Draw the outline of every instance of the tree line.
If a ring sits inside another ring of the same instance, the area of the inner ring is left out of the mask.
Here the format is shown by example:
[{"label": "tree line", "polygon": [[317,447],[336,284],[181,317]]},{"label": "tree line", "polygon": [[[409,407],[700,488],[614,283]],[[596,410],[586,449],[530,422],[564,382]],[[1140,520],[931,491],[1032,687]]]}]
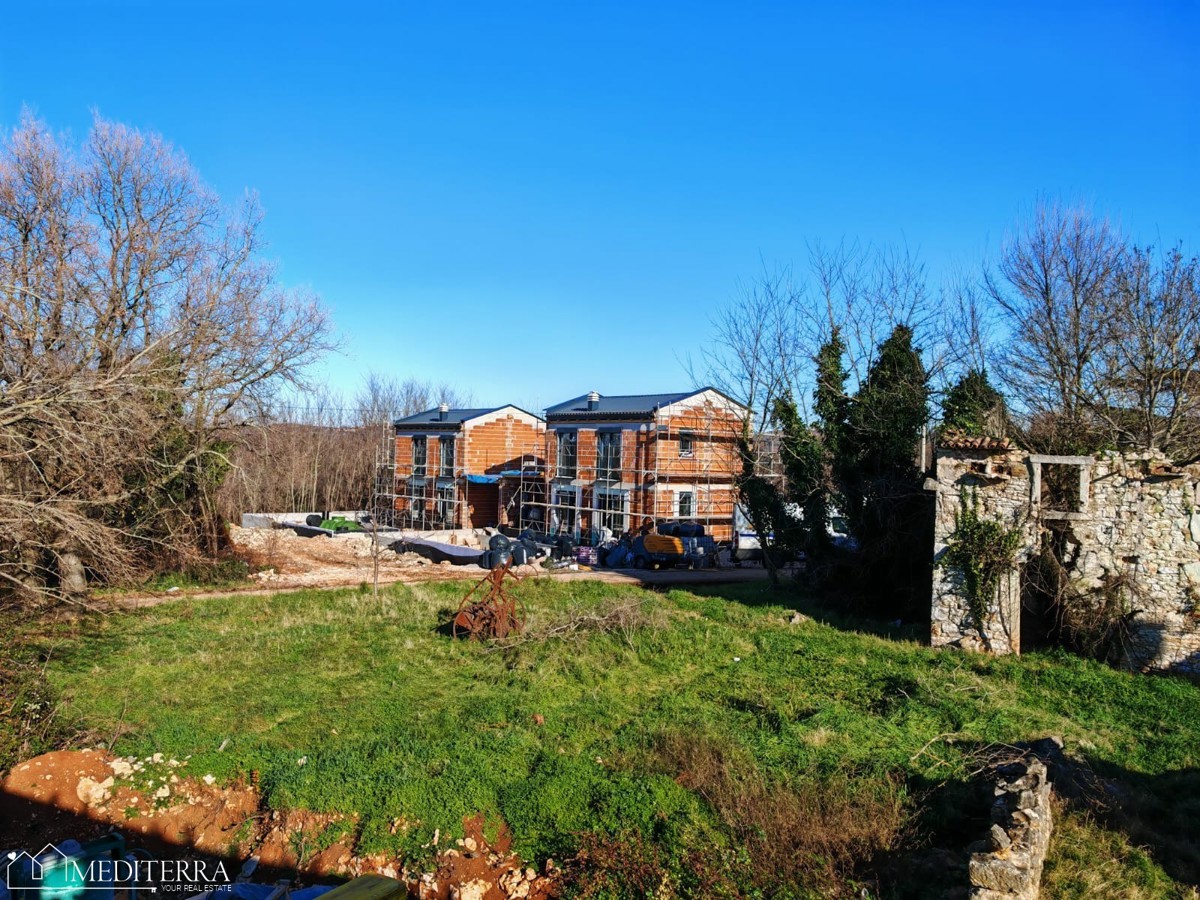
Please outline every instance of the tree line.
[{"label": "tree line", "polygon": [[241,429],[231,441],[230,470],[218,493],[218,509],[224,521],[237,522],[243,512],[282,512],[352,510],[374,511],[393,476],[388,466],[393,420],[447,403],[451,408],[470,405],[470,396],[448,384],[412,377],[402,379],[371,372],[350,399],[326,387],[310,392],[305,405],[281,404],[257,427]]},{"label": "tree line", "polygon": [[[338,343],[320,298],[284,287],[263,251],[261,210],[251,195],[232,208],[221,203],[181,152],[160,137],[98,118],[80,144],[53,135],[44,123],[26,114],[0,148],[0,533],[0,598],[79,597],[90,582],[128,582],[222,552],[226,523],[248,509],[312,510],[369,507],[388,421],[441,403],[469,402],[449,385],[371,375],[351,401],[313,385],[305,374]],[[882,584],[912,573],[921,534],[911,529],[923,466],[916,456],[935,400],[947,425],[976,433],[1000,429],[1032,450],[1076,453],[1107,446],[1153,447],[1184,462],[1200,457],[1200,319],[1197,260],[1178,247],[1142,247],[1086,209],[1043,202],[1020,223],[992,263],[933,292],[915,252],[853,243],[810,245],[804,267],[763,272],[719,316],[701,364],[705,378],[756,411],[745,427],[742,491],[760,532],[808,549],[813,560],[828,550],[823,523],[833,507],[844,510],[872,575]],[[786,480],[762,478],[755,436],[776,431]],[[799,530],[788,509],[807,510]]]},{"label": "tree line", "polygon": [[[933,510],[923,486],[931,443],[940,429],[1007,438],[1035,453],[1083,454],[1109,448],[1154,450],[1183,463],[1200,457],[1200,263],[1180,245],[1158,248],[1140,245],[1107,220],[1082,207],[1041,201],[1018,223],[993,260],[933,292],[921,263],[909,250],[855,244],[811,245],[800,277],[789,267],[766,271],[722,309],[702,363],[706,376],[754,410],[744,429],[741,497],[754,526],[768,541],[768,566],[803,551],[812,567],[854,592],[875,611],[912,618],[924,615],[927,604]],[[856,545],[852,553],[832,546],[825,525],[833,508],[845,513]],[[771,432],[775,473],[768,473],[756,439]]]}]

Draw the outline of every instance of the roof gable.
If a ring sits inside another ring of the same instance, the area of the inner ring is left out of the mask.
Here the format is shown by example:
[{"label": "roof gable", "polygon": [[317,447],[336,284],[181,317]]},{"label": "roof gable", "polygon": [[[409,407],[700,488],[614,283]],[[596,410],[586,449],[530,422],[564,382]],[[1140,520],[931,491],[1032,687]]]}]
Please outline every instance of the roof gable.
[{"label": "roof gable", "polygon": [[439,408],[434,408],[395,420],[393,424],[398,427],[424,426],[445,427],[460,427],[475,420],[491,416],[510,409],[537,422],[543,421],[538,416],[511,404],[489,408],[450,408],[443,419]]},{"label": "roof gable", "polygon": [[628,418],[650,418],[664,408],[707,393],[711,393],[740,408],[740,404],[710,386],[681,392],[631,395],[601,395],[594,410],[588,410],[588,395],[583,395],[547,408],[546,419],[603,418],[623,417]]},{"label": "roof gable", "polygon": [[546,417],[576,417],[625,415],[633,417],[653,415],[659,408],[689,396],[691,392],[676,393],[600,396],[595,410],[588,410],[588,394],[555,405],[546,409]]}]

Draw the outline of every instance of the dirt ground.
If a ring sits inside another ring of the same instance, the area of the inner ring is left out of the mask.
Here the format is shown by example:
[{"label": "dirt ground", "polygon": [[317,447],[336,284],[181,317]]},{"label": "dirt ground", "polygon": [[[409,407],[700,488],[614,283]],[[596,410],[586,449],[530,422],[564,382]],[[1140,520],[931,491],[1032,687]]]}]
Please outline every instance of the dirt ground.
[{"label": "dirt ground", "polygon": [[[230,539],[236,551],[251,564],[262,569],[251,577],[264,587],[280,588],[331,587],[372,583],[374,578],[373,539],[369,533],[353,533],[329,537],[303,537],[286,528],[252,529],[230,526]],[[423,581],[460,577],[477,570],[472,566],[454,567],[448,563],[434,563],[414,553],[396,553],[387,548],[387,544],[399,538],[398,532],[380,536],[378,560],[380,582]]]},{"label": "dirt ground", "polygon": [[[109,597],[112,604],[124,607],[151,606],[179,596],[210,597],[240,594],[266,594],[289,589],[351,587],[373,583],[375,575],[371,535],[350,534],[333,537],[302,537],[287,529],[247,529],[231,525],[229,535],[237,553],[258,570],[251,577],[255,586],[219,591],[136,591]],[[613,583],[659,587],[685,586],[763,580],[767,575],[761,567],[689,570],[681,569],[646,570],[590,568],[548,570],[533,564],[513,568],[518,577],[548,577],[563,580],[592,579]],[[381,547],[378,560],[380,584],[460,580],[477,581],[485,574],[479,567],[434,563],[414,553],[397,553]],[[381,536],[381,545],[397,539],[398,535]],[[457,539],[464,544],[471,538],[464,536]]]},{"label": "dirt ground", "polygon": [[438,853],[433,871],[414,873],[389,856],[359,856],[343,840],[331,844],[321,838],[332,826],[353,834],[353,818],[293,810],[270,810],[253,784],[216,785],[211,775],[191,771],[188,760],[169,759],[158,753],[147,757],[115,757],[100,749],[74,751],[54,751],[17,764],[0,782],[0,846],[36,850],[69,838],[85,841],[116,830],[125,835],[128,848],[141,847],[160,859],[223,861],[228,878],[236,876],[244,861],[254,855],[260,862],[254,880],[268,882],[285,876],[310,883],[377,873],[405,881],[410,897],[425,900],[472,897],[478,900],[543,900],[554,895],[562,876],[551,861],[538,873],[511,852],[509,837],[503,832],[492,845],[484,836],[482,818],[464,820],[465,838]]}]

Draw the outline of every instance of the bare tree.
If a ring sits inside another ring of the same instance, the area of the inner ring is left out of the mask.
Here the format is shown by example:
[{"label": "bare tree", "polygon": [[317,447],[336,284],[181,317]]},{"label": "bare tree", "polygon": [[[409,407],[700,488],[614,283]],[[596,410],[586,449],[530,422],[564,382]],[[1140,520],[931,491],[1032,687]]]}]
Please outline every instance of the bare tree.
[{"label": "bare tree", "polygon": [[360,421],[365,424],[390,423],[394,418],[408,416],[434,407],[443,403],[453,407],[466,407],[472,402],[471,395],[456,388],[447,383],[412,377],[400,379],[371,370],[364,378],[362,385],[355,398],[355,403],[360,415]]},{"label": "bare tree", "polygon": [[843,242],[833,247],[817,242],[809,244],[809,265],[819,302],[807,310],[805,343],[814,354],[836,327],[847,345],[847,366],[852,386],[863,384],[879,345],[900,325],[910,328],[924,346],[936,344],[941,318],[941,308],[927,290],[924,266],[907,247],[877,246]]},{"label": "bare tree", "polygon": [[1124,253],[1124,240],[1109,223],[1090,214],[1085,208],[1043,203],[1004,245],[996,270],[985,273],[984,288],[1000,310],[1009,332],[996,372],[1013,403],[1033,421],[1055,422],[1054,436],[1048,438],[1051,449],[1069,449],[1095,430],[1092,413],[1104,349],[1114,340],[1114,280]]},{"label": "bare tree", "polygon": [[1181,460],[1195,458],[1200,450],[1200,260],[1185,256],[1178,246],[1160,255],[1148,248],[1131,247],[1123,253],[1112,282],[1108,339],[1101,348],[1093,379],[1085,396],[1090,409],[1118,444],[1163,450]]},{"label": "bare tree", "polygon": [[946,353],[946,363],[940,373],[945,377],[961,376],[971,371],[984,372],[995,363],[995,353],[1002,343],[996,336],[1000,326],[995,305],[981,288],[978,279],[962,272],[955,272],[943,286],[943,307],[945,311],[945,333],[942,343]]},{"label": "bare tree", "polygon": [[380,479],[390,477],[380,469],[386,465],[394,419],[430,408],[438,402],[460,407],[470,402],[470,397],[448,385],[412,377],[401,379],[371,371],[351,401],[328,389],[307,392],[305,405],[286,402],[274,403],[264,420],[248,428],[239,429],[230,436],[232,469],[220,493],[220,517],[236,521],[241,513],[255,511],[294,512],[321,510],[376,510],[375,493]]},{"label": "bare tree", "polygon": [[741,288],[736,298],[719,312],[713,323],[715,334],[713,343],[704,350],[702,378],[691,373],[692,381],[704,380],[746,405],[751,412],[746,427],[750,434],[766,429],[773,402],[793,388],[799,367],[799,312],[802,301],[799,289],[793,284],[790,269],[781,267],[771,271],[765,268],[754,282]]},{"label": "bare tree", "polygon": [[992,368],[1023,418],[1025,442],[1033,448],[1061,452],[1089,452],[1107,444],[1163,451],[1181,460],[1200,456],[1200,264],[1177,247],[1161,253],[1133,245],[1113,226],[1084,207],[1042,202],[1004,245],[998,266],[984,274],[984,292],[999,311],[1003,335]]},{"label": "bare tree", "polygon": [[815,385],[812,361],[837,329],[845,345],[848,392],[853,393],[865,380],[880,344],[899,324],[911,329],[932,377],[939,377],[953,357],[950,339],[949,314],[941,296],[928,293],[924,267],[908,248],[880,247],[844,242],[831,246],[817,242],[809,243],[804,280],[796,282],[790,267],[767,271],[748,288],[741,290],[714,320],[715,337],[704,354],[704,377],[755,410],[757,431],[766,426],[774,399],[790,393],[801,412],[807,412]]},{"label": "bare tree", "polygon": [[104,578],[122,577],[156,559],[177,559],[212,548],[220,539],[211,499],[227,463],[222,438],[235,424],[259,418],[282,385],[298,383],[303,367],[331,346],[328,318],[315,298],[283,290],[259,252],[259,211],[251,198],[232,216],[224,210],[180,153],[159,137],[98,119],[84,147],[76,152],[27,114],[0,151],[0,520],[17,547],[0,555],[0,579],[35,591],[50,583],[77,593],[87,573]]},{"label": "bare tree", "polygon": [[361,386],[355,397],[355,401],[358,423],[363,426],[385,426],[401,415],[405,405],[404,386],[393,377],[370,371],[364,378]]}]

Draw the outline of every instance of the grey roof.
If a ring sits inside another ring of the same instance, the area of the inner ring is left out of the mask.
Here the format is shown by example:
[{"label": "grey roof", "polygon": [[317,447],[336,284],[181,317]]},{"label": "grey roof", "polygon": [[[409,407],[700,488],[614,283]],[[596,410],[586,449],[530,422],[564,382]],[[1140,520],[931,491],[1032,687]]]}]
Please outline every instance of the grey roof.
[{"label": "grey roof", "polygon": [[605,396],[601,395],[596,410],[588,410],[587,394],[546,408],[546,417],[609,417],[618,416],[643,417],[652,415],[657,408],[677,402],[708,389],[707,387],[683,392],[656,394]]},{"label": "grey roof", "polygon": [[448,410],[443,420],[440,411],[437,407],[395,420],[394,424],[398,426],[421,425],[458,425],[467,420],[494,411],[494,409],[472,409],[456,408]]},{"label": "grey roof", "polygon": [[501,406],[486,408],[452,408],[447,411],[445,419],[441,418],[440,410],[436,407],[402,418],[396,419],[393,424],[399,426],[433,425],[437,426],[460,425],[464,422],[490,413],[509,408],[517,409],[522,412],[526,411],[511,404],[505,404]]}]

